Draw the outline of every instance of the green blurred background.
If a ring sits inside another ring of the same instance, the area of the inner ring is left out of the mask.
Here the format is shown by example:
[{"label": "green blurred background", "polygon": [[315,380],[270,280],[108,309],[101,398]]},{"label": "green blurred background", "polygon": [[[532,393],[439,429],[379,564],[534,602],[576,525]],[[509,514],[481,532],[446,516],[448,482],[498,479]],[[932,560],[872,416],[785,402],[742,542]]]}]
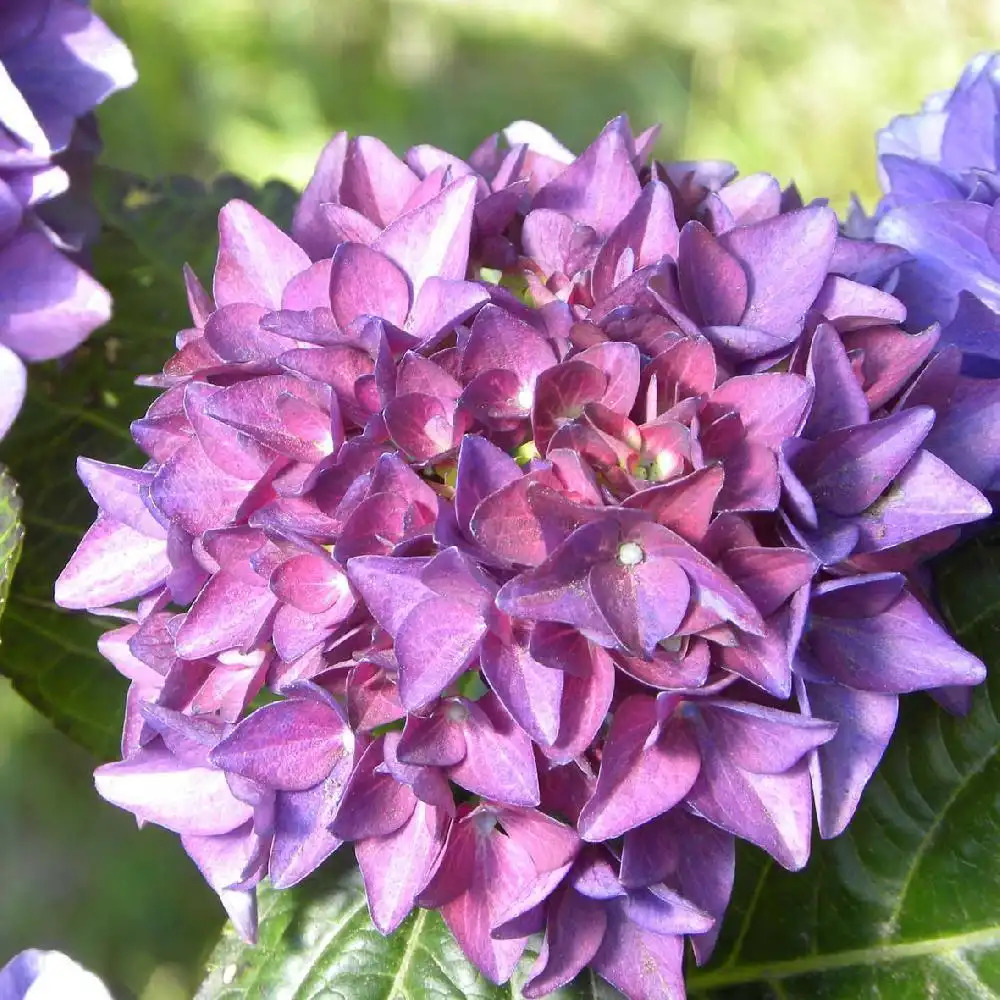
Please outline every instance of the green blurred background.
[{"label": "green blurred background", "polygon": [[[827,196],[841,210],[854,190],[870,206],[876,195],[872,134],[894,114],[914,110],[926,93],[949,86],[972,54],[1000,46],[1000,4],[981,0],[590,0],[94,0],[95,7],[132,48],[141,74],[137,87],[112,99],[100,114],[108,163],[150,175],[183,172],[206,178],[226,169],[260,182],[274,176],[301,186],[325,140],[338,128],[375,133],[397,148],[428,141],[463,154],[509,120],[532,117],[578,151],[613,114],[626,110],[637,127],[663,122],[662,156],[731,158],[746,172],[764,169],[798,184],[806,197]],[[131,818],[100,802],[92,790],[90,761],[3,686],[0,699],[0,960],[28,945],[62,948],[107,978],[121,1000],[186,1000],[192,995],[199,965],[221,922],[221,910],[171,836],[150,828],[138,834]]]}]

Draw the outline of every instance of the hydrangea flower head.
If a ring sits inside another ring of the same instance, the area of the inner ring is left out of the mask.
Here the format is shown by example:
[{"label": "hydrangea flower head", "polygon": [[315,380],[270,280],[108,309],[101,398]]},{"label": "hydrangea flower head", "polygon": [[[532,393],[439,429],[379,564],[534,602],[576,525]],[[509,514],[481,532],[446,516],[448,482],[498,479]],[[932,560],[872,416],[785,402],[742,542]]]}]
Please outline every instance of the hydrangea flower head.
[{"label": "hydrangea flower head", "polygon": [[874,284],[884,270],[884,248],[840,237],[834,214],[761,174],[739,179],[726,163],[648,164],[654,131],[637,136],[617,118],[577,158],[524,125],[484,143],[466,161],[423,145],[398,158],[375,138],[334,137],[300,203],[290,237],[240,201],[223,208],[212,292],[188,275],[192,322],[152,386],[162,391],[132,433],[149,460],[138,470],[82,459],[79,470],[100,512],[55,588],[65,608],[123,607],[124,624],[103,636],[101,650],[131,682],[120,761],[97,769],[98,791],[139,818],[175,831],[246,937],[255,935],[254,887],[266,876],[280,889],[298,883],[347,841],[353,844],[376,928],[391,933],[415,906],[437,908],[472,962],[493,982],[507,981],[533,933],[545,938],[524,995],[541,998],[589,966],[631,998],[682,997],[685,937],[700,963],[710,956],[732,887],[737,837],[757,845],[789,870],[807,863],[815,812],[822,837],[843,831],[892,734],[900,693],[967,688],[983,680],[984,666],[946,634],[923,587],[922,563],[991,510],[977,483],[997,476],[997,443],[957,470],[951,463],[980,429],[953,351],[929,359],[938,334],[903,332],[901,302]]},{"label": "hydrangea flower head", "polygon": [[1000,193],[1000,54],[983,54],[970,62],[952,91],[930,96],[918,114],[899,116],[878,134],[880,173],[885,195],[877,211],[872,231],[877,240],[909,251],[894,278],[893,294],[906,303],[911,322],[919,327],[938,321],[943,329],[942,344],[955,344],[969,355],[966,369],[995,375],[1000,354],[1000,212],[996,207]]},{"label": "hydrangea flower head", "polygon": [[75,0],[9,0],[0,11],[0,175],[0,438],[7,431],[20,407],[25,392],[25,362],[47,360],[67,353],[110,316],[110,301],[106,291],[65,252],[70,246],[37,215],[37,208],[66,191],[70,178],[59,161],[77,135],[78,121],[108,95],[135,82],[135,71],[127,49],[86,5]]}]

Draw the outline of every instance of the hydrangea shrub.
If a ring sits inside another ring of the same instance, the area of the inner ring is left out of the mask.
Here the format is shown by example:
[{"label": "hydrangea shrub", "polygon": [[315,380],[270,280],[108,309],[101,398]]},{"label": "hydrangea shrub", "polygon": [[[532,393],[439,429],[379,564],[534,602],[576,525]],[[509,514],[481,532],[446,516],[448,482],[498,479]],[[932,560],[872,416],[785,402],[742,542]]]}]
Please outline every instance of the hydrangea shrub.
[{"label": "hydrangea shrub", "polygon": [[427,145],[397,157],[376,138],[336,136],[324,151],[287,236],[241,200],[223,208],[212,291],[187,274],[191,321],[161,373],[144,380],[161,393],[131,431],[148,462],[139,470],[81,458],[79,472],[100,513],[55,586],[61,606],[117,613],[124,623],[102,636],[101,651],[130,682],[120,761],[97,769],[98,792],[144,821],[174,830],[246,939],[256,935],[255,886],[295,886],[347,841],[353,845],[375,928],[390,934],[414,907],[438,909],[467,958],[493,982],[507,981],[532,935],[545,935],[523,995],[544,997],[588,966],[630,998],[682,996],[685,938],[699,963],[710,956],[732,889],[737,839],[750,842],[793,871],[808,861],[815,812],[821,837],[843,832],[894,730],[899,695],[924,689],[959,712],[985,667],[946,632],[935,610],[926,565],[990,512],[1000,430],[981,416],[1000,388],[965,368],[958,346],[939,351],[940,328],[906,331],[907,307],[889,289],[904,256],[899,247],[844,237],[833,212],[762,174],[740,178],[727,162],[650,162],[655,130],[636,135],[618,118],[578,157],[526,122],[486,141],[465,161]]}]

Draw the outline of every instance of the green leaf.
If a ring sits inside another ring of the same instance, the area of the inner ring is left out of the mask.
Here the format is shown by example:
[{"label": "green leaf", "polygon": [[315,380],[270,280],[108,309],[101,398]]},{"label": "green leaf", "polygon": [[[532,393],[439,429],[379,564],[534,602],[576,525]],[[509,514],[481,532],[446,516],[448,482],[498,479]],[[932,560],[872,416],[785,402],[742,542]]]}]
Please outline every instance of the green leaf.
[{"label": "green leaf", "polygon": [[[261,941],[255,948],[243,944],[229,927],[209,959],[207,977],[195,1000],[396,1000],[496,1000],[517,998],[536,953],[527,954],[510,985],[499,987],[487,981],[469,964],[437,912],[418,909],[393,935],[383,938],[370,922],[362,882],[351,850],[345,848],[304,884],[285,891],[260,890]],[[555,1000],[613,1000],[621,995],[587,971],[570,986],[549,995]]]},{"label": "green leaf", "polygon": [[858,1000],[865,997],[892,1000],[980,1000],[1000,996],[1000,685],[1000,546],[984,538],[947,557],[937,574],[943,607],[961,641],[986,661],[991,677],[976,693],[971,713],[965,718],[950,717],[926,696],[904,697],[898,730],[849,830],[837,840],[816,843],[806,871],[788,874],[750,848],[739,856],[736,890],[717,956],[706,970],[691,970],[688,980],[692,1000]]},{"label": "green leaf", "polygon": [[190,324],[181,271],[188,261],[205,281],[210,275],[217,244],[216,216],[220,207],[233,196],[249,200],[287,224],[294,197],[284,185],[269,185],[257,192],[232,177],[221,178],[209,187],[181,177],[154,184],[119,172],[99,169],[95,177],[95,194],[104,222],[101,239],[94,252],[94,273],[112,294],[116,312],[111,322],[68,359],[31,368],[28,399],[15,425],[0,447],[0,458],[19,482],[24,504],[25,553],[12,588],[0,635],[0,668],[22,695],[66,733],[101,758],[116,756],[126,683],[96,651],[97,636],[115,622],[60,610],[52,601],[53,582],[96,515],[95,507],[75,475],[75,461],[79,454],[113,463],[140,465],[143,459],[131,442],[129,423],[142,415],[154,397],[150,390],[133,385],[137,375],[159,371],[174,349],[174,333]]},{"label": "green leaf", "polygon": [[20,519],[21,503],[15,482],[2,466],[0,466],[0,616],[3,613],[14,572],[21,550],[23,538],[23,529]]}]

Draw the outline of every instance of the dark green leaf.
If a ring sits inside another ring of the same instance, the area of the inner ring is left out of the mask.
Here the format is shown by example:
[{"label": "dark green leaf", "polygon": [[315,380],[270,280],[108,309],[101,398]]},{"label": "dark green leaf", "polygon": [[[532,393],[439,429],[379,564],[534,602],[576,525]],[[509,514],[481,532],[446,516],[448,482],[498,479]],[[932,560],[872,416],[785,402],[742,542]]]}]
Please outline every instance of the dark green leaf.
[{"label": "dark green leaf", "polygon": [[113,622],[60,610],[52,603],[52,584],[95,515],[94,505],[76,478],[75,461],[79,455],[125,464],[141,464],[142,459],[130,440],[129,423],[144,413],[154,394],[133,384],[136,375],[158,371],[174,349],[174,333],[190,324],[181,274],[183,263],[190,262],[205,281],[210,275],[217,242],[216,218],[219,208],[233,196],[248,199],[286,224],[293,197],[283,185],[268,185],[259,193],[233,178],[223,178],[208,188],[190,179],[172,178],[156,185],[115,171],[97,170],[94,192],[104,219],[102,238],[94,253],[94,272],[113,294],[115,318],[69,359],[32,368],[28,398],[17,422],[0,447],[0,457],[20,484],[27,533],[25,555],[13,586],[3,623],[0,667],[22,695],[66,733],[103,759],[116,755],[125,683],[96,651],[96,637]]},{"label": "dark green leaf", "polygon": [[23,530],[20,519],[21,504],[16,485],[11,476],[0,465],[0,616],[3,613],[14,572],[20,554],[23,538]]},{"label": "dark green leaf", "polygon": [[[196,1000],[452,1000],[511,1000],[522,996],[519,988],[535,955],[526,956],[511,985],[498,987],[487,981],[469,964],[436,911],[417,910],[392,937],[383,938],[370,923],[361,880],[350,848],[343,851],[299,888],[280,892],[261,890],[261,940],[257,947],[246,947],[228,928],[210,958],[207,977]],[[587,971],[571,986],[550,995],[556,1000],[613,1000],[620,995]]]},{"label": "dark green leaf", "polygon": [[960,640],[985,660],[992,674],[976,695],[970,716],[954,719],[923,695],[904,698],[898,730],[848,832],[836,840],[815,845],[812,861],[803,873],[787,873],[749,849],[739,859],[736,894],[725,925],[718,955],[707,970],[692,970],[688,979],[691,997],[707,1000],[930,1000],[984,1000],[1000,995],[1000,696],[1000,546],[984,538],[948,557],[937,572],[942,602]]}]

